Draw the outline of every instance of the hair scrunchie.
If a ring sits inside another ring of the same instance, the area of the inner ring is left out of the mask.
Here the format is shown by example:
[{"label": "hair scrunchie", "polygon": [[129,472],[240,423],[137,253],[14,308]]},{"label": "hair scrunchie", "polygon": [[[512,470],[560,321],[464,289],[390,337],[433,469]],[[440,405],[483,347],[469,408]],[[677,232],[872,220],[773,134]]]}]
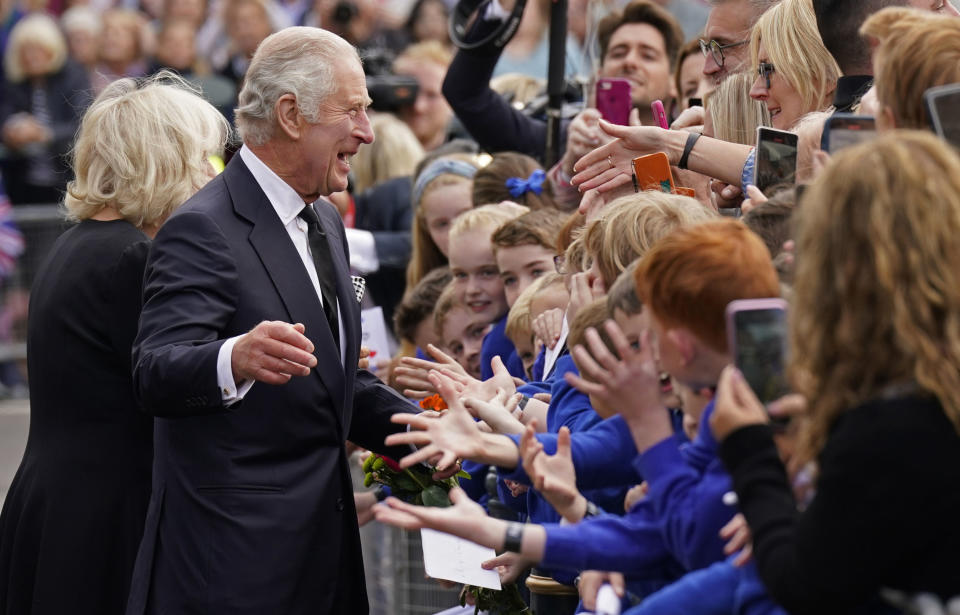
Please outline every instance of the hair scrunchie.
[{"label": "hair scrunchie", "polygon": [[508,189],[510,194],[513,198],[519,198],[528,192],[532,192],[536,195],[541,195],[543,188],[543,184],[546,179],[546,173],[541,169],[535,169],[526,180],[518,177],[512,177],[506,180],[505,185]]}]

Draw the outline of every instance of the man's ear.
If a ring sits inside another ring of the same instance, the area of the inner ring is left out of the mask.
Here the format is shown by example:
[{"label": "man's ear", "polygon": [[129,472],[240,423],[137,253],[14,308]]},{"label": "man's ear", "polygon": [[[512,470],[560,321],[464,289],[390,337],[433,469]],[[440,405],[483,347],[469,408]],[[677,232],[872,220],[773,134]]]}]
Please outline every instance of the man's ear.
[{"label": "man's ear", "polygon": [[296,98],[293,94],[288,93],[280,97],[275,104],[275,112],[277,119],[277,123],[281,131],[291,140],[298,140],[303,126],[303,119],[300,113]]}]

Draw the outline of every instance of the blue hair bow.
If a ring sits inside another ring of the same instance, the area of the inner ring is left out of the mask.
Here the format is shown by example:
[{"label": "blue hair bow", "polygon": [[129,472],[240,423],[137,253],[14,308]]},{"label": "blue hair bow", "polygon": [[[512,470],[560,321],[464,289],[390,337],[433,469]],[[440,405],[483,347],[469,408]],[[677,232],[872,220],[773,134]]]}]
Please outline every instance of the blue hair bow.
[{"label": "blue hair bow", "polygon": [[533,171],[527,180],[517,177],[512,177],[506,180],[505,184],[512,198],[518,198],[522,196],[527,192],[532,192],[539,196],[542,192],[543,188],[543,184],[546,178],[545,173],[541,168]]}]

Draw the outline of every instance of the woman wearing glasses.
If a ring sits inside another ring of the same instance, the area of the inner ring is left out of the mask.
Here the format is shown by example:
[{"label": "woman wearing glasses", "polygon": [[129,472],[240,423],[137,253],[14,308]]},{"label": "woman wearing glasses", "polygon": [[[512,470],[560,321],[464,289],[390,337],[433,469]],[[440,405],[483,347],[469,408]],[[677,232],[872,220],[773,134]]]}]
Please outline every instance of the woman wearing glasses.
[{"label": "woman wearing glasses", "polygon": [[773,127],[789,131],[803,115],[815,111],[825,110],[830,106],[840,70],[836,62],[823,44],[818,31],[811,0],[784,0],[763,14],[752,31],[750,45],[751,56],[757,75],[750,93],[751,97],[765,103],[770,113]]}]

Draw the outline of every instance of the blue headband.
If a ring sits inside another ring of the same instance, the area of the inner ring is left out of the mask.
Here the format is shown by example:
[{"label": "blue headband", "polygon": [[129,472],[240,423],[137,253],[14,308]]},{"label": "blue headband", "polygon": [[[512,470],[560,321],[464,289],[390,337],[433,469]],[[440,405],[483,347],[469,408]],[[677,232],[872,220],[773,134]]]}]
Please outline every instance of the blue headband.
[{"label": "blue headband", "polygon": [[437,160],[428,165],[418,176],[412,192],[412,206],[418,207],[424,191],[428,184],[441,175],[451,174],[461,176],[468,179],[472,179],[477,171],[476,167],[466,162],[455,159],[446,158]]},{"label": "blue headband", "polygon": [[527,180],[517,177],[512,177],[506,180],[505,184],[513,198],[518,198],[522,196],[527,192],[531,192],[539,196],[542,192],[542,187],[546,177],[545,172],[541,169],[537,169],[532,172]]}]

